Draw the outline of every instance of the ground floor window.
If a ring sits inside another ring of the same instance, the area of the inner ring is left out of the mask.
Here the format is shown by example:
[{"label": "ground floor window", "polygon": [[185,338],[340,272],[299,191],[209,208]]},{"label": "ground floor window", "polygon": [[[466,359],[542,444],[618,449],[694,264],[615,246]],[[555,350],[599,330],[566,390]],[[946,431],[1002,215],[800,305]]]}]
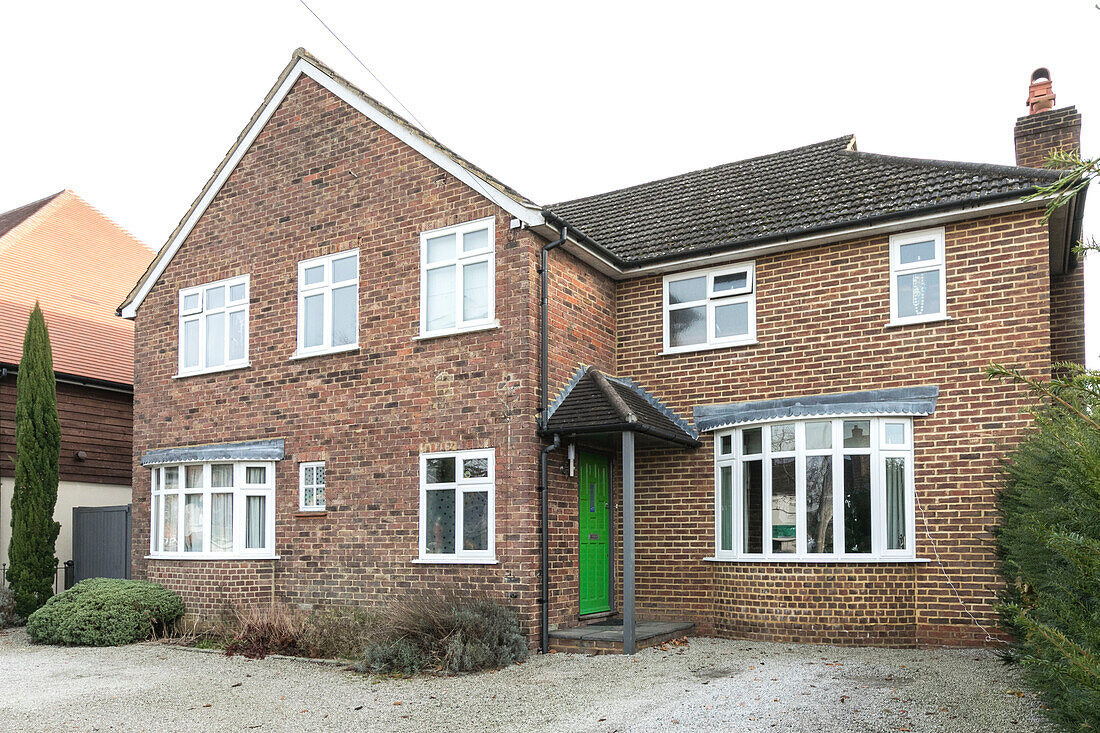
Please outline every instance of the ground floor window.
[{"label": "ground floor window", "polygon": [[753,425],[718,433],[715,437],[716,475],[716,557],[727,559],[913,558],[914,510],[911,421],[906,418],[862,417],[812,420]]},{"label": "ground floor window", "polygon": [[191,558],[270,557],[274,551],[274,463],[212,462],[159,466],[152,468],[151,555],[157,557]]},{"label": "ground floor window", "polygon": [[494,535],[495,452],[489,449],[423,454],[420,458],[420,558],[427,560],[491,560],[495,558]]}]

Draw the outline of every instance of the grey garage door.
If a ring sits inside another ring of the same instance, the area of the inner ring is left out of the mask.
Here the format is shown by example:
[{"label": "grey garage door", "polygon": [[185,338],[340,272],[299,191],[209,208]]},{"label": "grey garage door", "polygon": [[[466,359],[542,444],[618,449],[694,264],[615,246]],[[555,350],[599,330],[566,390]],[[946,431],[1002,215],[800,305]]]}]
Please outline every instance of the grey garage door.
[{"label": "grey garage door", "polygon": [[102,507],[74,507],[73,512],[73,553],[75,582],[94,577],[130,578],[131,511],[129,505]]}]

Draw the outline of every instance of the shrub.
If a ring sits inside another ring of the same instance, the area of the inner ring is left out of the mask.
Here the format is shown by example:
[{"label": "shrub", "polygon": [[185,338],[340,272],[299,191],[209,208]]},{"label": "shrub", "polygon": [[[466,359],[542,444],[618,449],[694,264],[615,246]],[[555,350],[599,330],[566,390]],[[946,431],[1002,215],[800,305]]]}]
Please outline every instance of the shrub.
[{"label": "shrub", "polygon": [[1003,520],[996,536],[1008,589],[1002,611],[1003,619],[1015,638],[1015,658],[1021,661],[1055,721],[1072,730],[1095,730],[1100,719],[1100,374],[1072,365],[1059,365],[1058,377],[1045,384],[1028,379],[1016,372],[998,367],[990,369],[991,376],[1004,376],[1026,384],[1044,399],[1045,407],[1035,412],[1036,430],[1018,446],[1005,463],[1005,485],[999,502]]},{"label": "shrub", "polygon": [[15,611],[15,597],[11,589],[6,586],[0,586],[0,629],[16,626],[20,624],[22,620]]},{"label": "shrub", "polygon": [[382,611],[379,637],[367,646],[359,670],[368,672],[411,675],[427,671],[462,673],[499,668],[524,660],[528,652],[526,640],[520,631],[517,617],[514,611],[484,598],[458,599],[452,595],[412,595],[390,605]]},{"label": "shrub", "polygon": [[157,584],[135,580],[95,578],[79,582],[68,590],[51,598],[27,619],[27,631],[32,640],[42,643],[70,645],[110,646],[136,642],[165,631],[184,614],[184,605],[179,595]]},{"label": "shrub", "polygon": [[365,609],[336,607],[314,611],[307,619],[301,637],[301,644],[307,656],[318,658],[335,658],[358,659],[374,635],[377,624],[377,614]]},{"label": "shrub", "polygon": [[234,609],[234,617],[226,634],[226,654],[230,656],[237,654],[254,659],[261,659],[270,654],[303,655],[301,640],[304,628],[304,616],[282,605],[262,605]]}]

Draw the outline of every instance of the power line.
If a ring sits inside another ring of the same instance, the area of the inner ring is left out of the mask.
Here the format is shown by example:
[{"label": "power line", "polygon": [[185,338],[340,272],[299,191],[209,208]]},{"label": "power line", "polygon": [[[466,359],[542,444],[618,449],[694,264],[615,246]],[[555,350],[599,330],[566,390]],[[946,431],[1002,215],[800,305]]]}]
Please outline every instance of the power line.
[{"label": "power line", "polygon": [[299,0],[300,4],[307,9],[310,13],[328,32],[390,96],[408,115],[421,129],[427,132],[427,128],[415,115],[381,80],[338,35],[304,0]]},{"label": "power line", "polygon": [[[381,80],[319,15],[303,0],[297,0],[356,61],[407,114],[425,134],[434,137],[428,129],[415,115]],[[494,201],[493,197],[485,187],[480,175],[470,171],[470,175],[476,186],[490,201]]]}]

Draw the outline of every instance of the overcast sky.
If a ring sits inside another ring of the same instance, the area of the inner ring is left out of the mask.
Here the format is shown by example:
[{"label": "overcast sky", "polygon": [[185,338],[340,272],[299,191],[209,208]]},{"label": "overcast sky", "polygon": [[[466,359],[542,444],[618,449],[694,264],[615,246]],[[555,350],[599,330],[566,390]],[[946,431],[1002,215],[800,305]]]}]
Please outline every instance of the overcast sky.
[{"label": "overcast sky", "polygon": [[[551,203],[855,132],[860,150],[887,154],[1012,164],[1014,120],[1024,113],[1030,71],[1049,66],[1060,106],[1074,104],[1084,116],[1084,153],[1100,155],[1100,86],[1098,79],[1100,16],[1093,0],[868,2],[676,3],[362,2],[307,0],[398,98],[440,140],[539,203]],[[3,2],[0,9],[0,212],[69,187],[155,248],[163,244],[298,46],[303,46],[385,104],[396,103],[296,0],[155,2]],[[1100,296],[1089,300],[1089,361],[1100,367]],[[1100,294],[1100,257],[1087,265],[1087,289]],[[1085,232],[1096,233],[1100,194],[1094,192]]]}]

